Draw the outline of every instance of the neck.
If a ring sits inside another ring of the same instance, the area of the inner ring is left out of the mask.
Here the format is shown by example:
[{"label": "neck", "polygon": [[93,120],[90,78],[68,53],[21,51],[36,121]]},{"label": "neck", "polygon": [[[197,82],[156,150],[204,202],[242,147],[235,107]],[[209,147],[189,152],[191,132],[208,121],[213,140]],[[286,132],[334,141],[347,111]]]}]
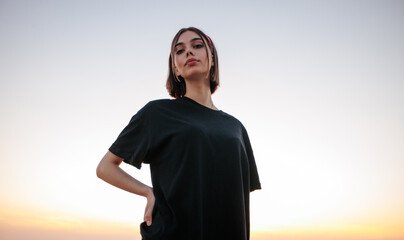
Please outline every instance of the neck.
[{"label": "neck", "polygon": [[209,82],[205,81],[186,81],[186,92],[185,96],[192,99],[200,104],[212,109],[217,110],[213,103],[211,96],[210,86]]}]

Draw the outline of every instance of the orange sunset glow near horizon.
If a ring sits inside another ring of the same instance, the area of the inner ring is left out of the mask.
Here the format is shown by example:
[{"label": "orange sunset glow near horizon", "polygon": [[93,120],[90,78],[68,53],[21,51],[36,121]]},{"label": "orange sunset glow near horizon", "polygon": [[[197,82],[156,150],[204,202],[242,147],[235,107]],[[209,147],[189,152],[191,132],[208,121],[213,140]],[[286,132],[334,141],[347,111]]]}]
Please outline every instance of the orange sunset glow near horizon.
[{"label": "orange sunset glow near horizon", "polygon": [[[218,51],[221,85],[213,97],[215,106],[239,119],[248,130],[263,189],[250,193],[251,240],[404,240],[404,1],[349,0],[233,1],[95,1],[0,0],[0,142],[0,239],[9,240],[140,240],[139,225],[142,221],[146,200],[111,186],[96,177],[96,167],[107,150],[135,113],[149,101],[169,97],[165,88],[171,40],[181,27],[197,26],[210,36]],[[145,163],[140,170],[123,163],[122,168],[137,179],[151,186],[149,166]]]}]

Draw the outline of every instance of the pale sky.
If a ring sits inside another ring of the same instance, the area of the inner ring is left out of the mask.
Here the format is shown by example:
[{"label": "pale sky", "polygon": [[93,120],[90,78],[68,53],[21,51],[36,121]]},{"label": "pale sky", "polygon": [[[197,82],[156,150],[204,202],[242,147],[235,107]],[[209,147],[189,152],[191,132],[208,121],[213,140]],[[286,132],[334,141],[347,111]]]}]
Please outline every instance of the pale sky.
[{"label": "pale sky", "polygon": [[[205,1],[201,2],[179,1],[0,1],[0,208],[0,228],[24,218],[30,224],[53,222],[86,228],[86,220],[117,222],[137,227],[143,219],[145,200],[110,186],[96,178],[95,171],[98,162],[136,111],[150,100],[169,97],[165,88],[171,40],[181,27],[197,26],[211,37],[218,50],[221,86],[212,97],[217,107],[241,120],[247,129],[252,143],[263,189],[251,194],[251,231],[262,232],[332,229],[349,232],[374,231],[375,236],[404,237],[404,35],[404,1]],[[140,171],[126,164],[123,169],[150,185],[149,167],[145,164]]]}]

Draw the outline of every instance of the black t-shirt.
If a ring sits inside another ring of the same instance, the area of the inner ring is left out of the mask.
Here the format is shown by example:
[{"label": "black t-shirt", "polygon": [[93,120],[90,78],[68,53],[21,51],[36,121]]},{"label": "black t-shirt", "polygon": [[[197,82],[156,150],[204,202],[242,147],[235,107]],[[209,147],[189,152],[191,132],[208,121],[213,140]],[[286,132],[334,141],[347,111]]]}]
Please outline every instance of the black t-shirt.
[{"label": "black t-shirt", "polygon": [[140,169],[142,162],[150,164],[151,175],[154,195],[156,200],[152,215],[152,226],[147,226],[144,222],[139,226],[143,240],[221,240],[225,239],[240,240],[248,240],[250,235],[249,210],[249,192],[261,188],[256,165],[247,132],[241,122],[232,116],[224,112],[208,108],[187,97],[183,97],[173,100],[167,99],[151,101],[136,113],[109,149],[114,154],[124,159],[124,161]]}]

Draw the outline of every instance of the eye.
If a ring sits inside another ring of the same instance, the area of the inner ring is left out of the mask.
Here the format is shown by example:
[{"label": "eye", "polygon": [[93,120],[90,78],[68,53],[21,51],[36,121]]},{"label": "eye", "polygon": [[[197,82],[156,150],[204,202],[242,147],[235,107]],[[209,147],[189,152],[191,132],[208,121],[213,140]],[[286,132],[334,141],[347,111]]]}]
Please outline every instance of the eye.
[{"label": "eye", "polygon": [[193,47],[196,48],[199,49],[197,48],[202,48],[204,45],[200,43],[201,44],[197,44]]},{"label": "eye", "polygon": [[184,50],[182,49],[180,49],[176,51],[176,54],[179,55],[182,53],[183,53]]}]

